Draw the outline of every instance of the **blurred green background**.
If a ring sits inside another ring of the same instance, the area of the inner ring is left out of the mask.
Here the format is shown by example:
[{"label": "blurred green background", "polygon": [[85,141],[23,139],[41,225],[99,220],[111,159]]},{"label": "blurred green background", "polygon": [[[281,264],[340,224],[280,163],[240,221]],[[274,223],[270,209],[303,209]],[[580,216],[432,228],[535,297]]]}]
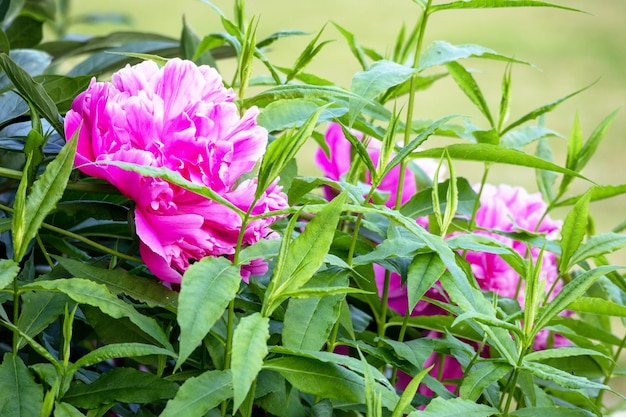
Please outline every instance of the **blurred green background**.
[{"label": "blurred green background", "polygon": [[[517,58],[532,62],[536,68],[519,65],[514,66],[510,120],[521,116],[531,110],[597,81],[593,87],[563,104],[545,119],[546,126],[562,133],[563,138],[551,138],[556,162],[564,163],[566,142],[575,114],[579,114],[585,136],[589,135],[598,123],[611,112],[623,106],[626,100],[626,0],[554,0],[562,5],[582,9],[586,14],[546,8],[487,9],[479,10],[445,11],[432,16],[426,34],[425,44],[441,39],[454,43],[476,43]],[[390,51],[402,24],[412,27],[421,9],[410,0],[320,0],[316,1],[258,0],[247,2],[247,17],[260,16],[258,39],[281,29],[299,29],[315,33],[326,23],[334,21],[355,34],[360,44],[383,53]],[[183,16],[200,36],[222,30],[217,14],[202,1],[140,0],[110,0],[106,2],[82,1],[73,3],[73,14],[100,12],[124,12],[132,19],[128,25],[74,25],[69,32],[104,34],[114,30],[143,30],[179,37]],[[626,182],[624,155],[626,150],[626,110],[622,108],[595,157],[583,173],[599,184],[620,184]],[[326,25],[322,40],[334,39],[313,62],[307,70],[348,87],[353,74],[360,69],[343,38],[332,25]],[[452,113],[475,115],[473,123],[485,127],[485,123],[450,79],[445,79],[418,97],[415,117],[436,118]],[[475,77],[483,89],[493,112],[497,110],[504,63],[474,59],[465,63],[469,68],[476,69]],[[597,221],[598,232],[607,231],[626,220],[626,196],[593,203],[592,211]],[[291,65],[312,36],[277,41],[266,55],[278,65]],[[508,182],[536,190],[534,172],[501,165],[493,170],[488,180],[493,183]],[[482,165],[460,164],[456,171],[476,181],[482,172]],[[308,159],[311,154],[310,149],[301,154],[301,170],[314,174],[315,169]],[[214,4],[232,18],[232,1],[214,0]],[[232,64],[224,63],[219,67],[226,79],[232,79]],[[590,184],[578,180],[574,191],[584,192]],[[626,258],[623,250],[619,257]],[[556,214],[564,217],[565,211]]]}]

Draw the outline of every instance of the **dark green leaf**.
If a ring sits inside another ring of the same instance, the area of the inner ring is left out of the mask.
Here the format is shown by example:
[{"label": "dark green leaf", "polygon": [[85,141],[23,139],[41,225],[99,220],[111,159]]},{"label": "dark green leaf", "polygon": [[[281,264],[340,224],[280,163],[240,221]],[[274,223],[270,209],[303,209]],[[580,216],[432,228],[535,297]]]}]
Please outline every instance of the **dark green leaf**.
[{"label": "dark green leaf", "polygon": [[19,273],[20,272],[20,268],[19,264],[12,260],[8,259],[2,259],[0,262],[0,290],[5,288],[12,283]]},{"label": "dark green leaf", "polygon": [[179,357],[177,363],[178,369],[199,344],[223,313],[226,307],[235,296],[239,287],[241,279],[239,268],[233,265],[228,259],[221,257],[207,257],[190,266],[184,274],[179,299],[179,307],[177,319],[181,332]]},{"label": "dark green leaf", "polygon": [[67,402],[77,407],[91,409],[113,402],[134,403],[149,403],[174,397],[178,389],[178,384],[161,378],[148,372],[141,371],[130,368],[116,368],[103,374],[95,381],[89,384],[73,384],[62,399]]},{"label": "dark green leaf", "polygon": [[460,88],[463,92],[483,115],[485,116],[491,127],[495,127],[494,121],[488,106],[480,88],[472,76],[462,65],[455,61],[446,63],[446,65],[450,74]]},{"label": "dark green leaf", "polygon": [[420,254],[415,255],[408,268],[407,281],[408,311],[412,311],[423,296],[439,279],[444,272],[446,268],[439,256],[434,253]]},{"label": "dark green leaf", "polygon": [[[38,45],[43,38],[43,22],[30,16],[22,15],[16,18],[6,30],[6,35],[10,43],[12,49],[21,49],[32,48]],[[8,52],[8,50],[3,50],[3,52]]]},{"label": "dark green leaf", "polygon": [[266,343],[269,337],[269,318],[261,316],[258,312],[241,319],[235,329],[233,339],[231,370],[232,374],[234,398],[234,403],[233,408],[236,409],[241,405],[263,365],[263,360],[268,352]]},{"label": "dark green leaf", "polygon": [[552,406],[554,407],[535,407],[523,408],[515,411],[510,414],[511,417],[534,417],[539,416],[562,417],[589,417],[589,413],[582,409],[562,407]]},{"label": "dark green leaf", "polygon": [[[69,298],[63,294],[51,292],[27,292],[22,295],[22,310],[18,322],[18,327],[27,335],[33,337],[37,335],[58,318],[65,310],[66,305],[70,302]],[[25,345],[25,341],[20,339],[20,348]]]},{"label": "dark green leaf", "polygon": [[43,387],[35,382],[33,376],[20,357],[11,353],[5,353],[3,359],[2,365],[0,365],[0,415],[9,417],[28,417],[39,416],[41,410],[43,405]]},{"label": "dark green leaf", "polygon": [[477,364],[463,377],[460,389],[460,397],[466,400],[477,401],[487,388],[493,383],[497,381],[511,371],[511,366],[504,363],[490,361],[486,361]]}]

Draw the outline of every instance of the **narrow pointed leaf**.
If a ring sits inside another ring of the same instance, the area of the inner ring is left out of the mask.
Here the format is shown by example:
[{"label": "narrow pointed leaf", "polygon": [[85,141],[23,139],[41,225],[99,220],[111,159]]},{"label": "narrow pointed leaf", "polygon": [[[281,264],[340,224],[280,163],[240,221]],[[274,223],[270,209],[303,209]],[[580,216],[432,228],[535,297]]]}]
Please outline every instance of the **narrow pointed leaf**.
[{"label": "narrow pointed leaf", "polygon": [[411,312],[429,288],[430,289],[445,271],[446,267],[439,256],[434,253],[420,254],[415,255],[408,268],[407,281],[408,309]]},{"label": "narrow pointed leaf", "polygon": [[409,417],[439,417],[443,416],[450,417],[465,417],[469,416],[476,417],[489,417],[495,415],[500,415],[499,410],[482,404],[478,404],[473,401],[465,400],[461,398],[455,398],[446,400],[440,397],[437,397],[428,404],[424,411],[416,411],[410,414]]},{"label": "narrow pointed leaf", "polygon": [[177,362],[177,368],[183,363],[198,345],[217,321],[223,314],[225,309],[237,293],[241,280],[239,269],[227,259],[222,257],[207,257],[190,266],[184,274],[179,297],[179,307],[177,320],[181,330],[179,358]]},{"label": "narrow pointed leaf", "polygon": [[414,376],[403,392],[397,405],[393,412],[391,417],[400,417],[407,414],[407,410],[413,410],[411,403],[420,384],[426,375],[432,370],[433,366],[424,369]]},{"label": "narrow pointed leaf", "polygon": [[64,293],[78,303],[90,305],[99,309],[104,313],[114,318],[118,318],[127,317],[134,324],[164,347],[173,350],[173,349],[163,331],[158,324],[153,318],[138,313],[133,306],[121,300],[111,293],[105,286],[86,279],[76,278],[69,279],[59,279],[47,281],[39,281],[23,286],[22,290],[41,290],[58,291]]},{"label": "narrow pointed leaf", "polygon": [[581,297],[568,305],[567,309],[578,312],[619,317],[626,317],[626,306],[600,298],[594,297]]},{"label": "narrow pointed leaf", "polygon": [[468,8],[472,9],[479,8],[499,8],[522,7],[549,7],[572,11],[581,12],[581,10],[541,1],[527,0],[462,0],[432,6],[429,10],[430,14],[440,10],[457,9],[464,9]]},{"label": "narrow pointed leaf", "polygon": [[241,405],[263,365],[263,360],[269,351],[266,343],[269,337],[269,318],[261,316],[258,312],[241,319],[234,331],[232,351],[232,359],[231,366],[234,397],[234,403],[233,408],[236,409]]},{"label": "narrow pointed leaf", "polygon": [[480,88],[472,76],[462,65],[455,61],[446,64],[447,67],[450,74],[462,91],[483,115],[485,116],[491,127],[495,127],[494,121],[486,101]]},{"label": "narrow pointed leaf", "polygon": [[65,402],[55,403],[54,417],[85,417],[85,415],[80,412],[77,408],[70,404]]},{"label": "narrow pointed leaf", "polygon": [[18,263],[12,260],[8,259],[2,259],[0,262],[0,290],[5,288],[12,283],[19,273],[20,271],[20,267]]},{"label": "narrow pointed leaf", "polygon": [[539,378],[553,382],[565,388],[576,389],[596,389],[613,391],[610,387],[604,384],[592,381],[586,378],[572,374],[542,363],[525,361],[524,362],[521,369],[525,370]]},{"label": "narrow pointed leaf", "polygon": [[172,357],[176,356],[172,351],[148,344],[138,343],[122,343],[118,344],[113,344],[102,346],[91,351],[82,357],[69,367],[68,372],[74,372],[81,368],[85,368],[110,359],[119,358],[128,358],[155,355],[162,355]]},{"label": "narrow pointed leaf", "polygon": [[[63,194],[70,174],[72,170],[76,149],[77,133],[73,138],[64,146],[57,156],[46,168],[43,174],[35,181],[25,202],[23,215],[20,215],[19,220],[14,222],[13,231],[15,250],[14,259],[20,261],[25,254],[29,243],[36,235],[46,216],[53,210]],[[21,180],[26,182],[26,177]]]},{"label": "narrow pointed leaf", "polygon": [[466,400],[476,401],[491,384],[497,381],[511,371],[512,367],[507,364],[488,361],[476,365],[463,377],[460,389],[460,397]]},{"label": "narrow pointed leaf", "polygon": [[444,41],[436,41],[429,45],[421,55],[418,70],[421,72],[428,68],[439,65],[444,65],[448,63],[472,57],[499,60],[527,64],[526,62],[517,60],[513,58],[502,55],[488,48],[481,46],[472,44],[454,45]]},{"label": "narrow pointed leaf", "polygon": [[581,149],[577,161],[576,170],[579,171],[583,169],[594,154],[601,141],[605,136],[611,124],[617,115],[618,110],[615,110],[604,119],[601,122],[592,133]]},{"label": "narrow pointed leaf", "polygon": [[231,373],[228,369],[227,371],[208,371],[196,377],[189,378],[179,389],[175,397],[168,402],[160,417],[204,417],[208,411],[216,407],[225,400],[232,397],[232,378]]},{"label": "narrow pointed leaf", "polygon": [[569,260],[570,267],[585,260],[598,256],[614,252],[626,246],[626,235],[615,233],[603,233],[591,237],[584,243],[578,247]]},{"label": "narrow pointed leaf", "polygon": [[562,275],[571,267],[570,259],[573,254],[579,247],[585,235],[589,218],[589,206],[591,194],[588,191],[576,204],[568,214],[565,219],[561,232],[562,237],[559,242],[561,249],[561,256],[559,260],[559,274]]},{"label": "narrow pointed leaf", "polygon": [[576,172],[517,150],[505,148],[500,146],[473,143],[471,144],[453,144],[443,148],[435,148],[411,153],[412,158],[440,158],[444,151],[447,151],[452,159],[499,163],[513,165],[521,166],[552,171],[575,176],[586,180],[588,179]]},{"label": "narrow pointed leaf", "polygon": [[[66,305],[71,300],[63,294],[52,292],[27,292],[22,295],[22,310],[18,322],[18,326],[27,336],[34,337],[37,335],[58,318],[64,312]],[[21,339],[19,345],[20,348],[27,344],[25,340]]]},{"label": "narrow pointed leaf", "polygon": [[589,417],[589,412],[582,409],[552,406],[554,407],[543,406],[541,407],[530,407],[517,410],[509,414],[512,417],[534,417],[539,416],[562,417]]},{"label": "narrow pointed leaf", "polygon": [[570,357],[575,356],[599,356],[611,360],[608,356],[596,350],[582,348],[570,346],[566,346],[557,348],[542,350],[529,353],[525,355],[524,360],[529,361],[540,361],[549,359]]}]

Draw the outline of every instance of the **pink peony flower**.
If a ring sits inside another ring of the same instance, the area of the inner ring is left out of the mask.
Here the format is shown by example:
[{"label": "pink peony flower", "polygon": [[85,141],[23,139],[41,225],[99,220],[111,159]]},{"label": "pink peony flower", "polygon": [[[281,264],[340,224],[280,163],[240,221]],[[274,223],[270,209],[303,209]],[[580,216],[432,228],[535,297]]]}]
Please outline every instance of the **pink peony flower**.
[{"label": "pink peony flower", "polygon": [[[88,88],[75,99],[65,119],[66,138],[70,138],[80,126],[75,163],[83,173],[108,181],[136,203],[135,220],[142,258],[150,270],[163,281],[179,283],[189,263],[207,256],[228,256],[234,253],[242,220],[236,212],[220,204],[158,178],[147,177],[97,162],[118,161],[167,168],[178,173],[191,182],[208,187],[242,210],[247,211],[253,203],[252,215],[287,208],[287,197],[276,184],[272,184],[257,202],[253,202],[257,184],[254,178],[241,180],[243,174],[251,172],[263,154],[267,143],[267,131],[256,124],[257,108],[251,108],[241,116],[235,104],[233,91],[224,87],[216,69],[173,58],[162,69],[150,60],[134,66],[127,66],[113,75],[111,82],[97,82],[94,78]],[[262,239],[275,236],[270,227],[277,217],[269,217],[246,225],[243,243],[249,245]],[[252,272],[261,275],[268,266],[255,261],[249,271],[243,268],[241,276],[247,277]]]}]

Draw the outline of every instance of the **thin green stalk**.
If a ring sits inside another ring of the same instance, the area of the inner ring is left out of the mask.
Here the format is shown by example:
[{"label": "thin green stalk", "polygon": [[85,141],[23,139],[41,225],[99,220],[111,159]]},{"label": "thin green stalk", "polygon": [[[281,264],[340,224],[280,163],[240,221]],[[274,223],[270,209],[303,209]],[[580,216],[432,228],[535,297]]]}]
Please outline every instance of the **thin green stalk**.
[{"label": "thin green stalk", "polygon": [[13,355],[16,356],[18,352],[19,340],[19,333],[17,327],[18,322],[19,318],[19,306],[20,296],[18,279],[17,275],[13,280],[13,323],[16,327],[13,331],[12,345]]}]

